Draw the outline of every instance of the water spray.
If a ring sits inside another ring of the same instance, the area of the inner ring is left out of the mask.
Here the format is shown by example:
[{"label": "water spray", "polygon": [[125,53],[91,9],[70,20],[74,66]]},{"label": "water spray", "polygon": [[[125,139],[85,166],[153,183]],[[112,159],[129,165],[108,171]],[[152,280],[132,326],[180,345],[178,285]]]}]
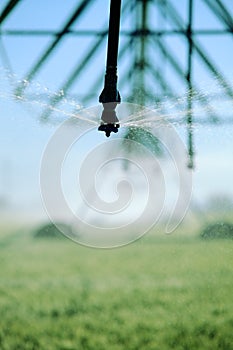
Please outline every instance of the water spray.
[{"label": "water spray", "polygon": [[120,24],[121,4],[121,0],[111,0],[110,9],[108,39],[107,58],[105,79],[103,91],[101,93],[99,97],[99,102],[103,104],[103,110],[101,118],[101,123],[98,129],[100,131],[104,131],[108,138],[112,132],[117,133],[120,126],[120,124],[115,111],[117,106],[121,101],[120,93],[117,88],[117,59],[118,55],[119,35]]}]

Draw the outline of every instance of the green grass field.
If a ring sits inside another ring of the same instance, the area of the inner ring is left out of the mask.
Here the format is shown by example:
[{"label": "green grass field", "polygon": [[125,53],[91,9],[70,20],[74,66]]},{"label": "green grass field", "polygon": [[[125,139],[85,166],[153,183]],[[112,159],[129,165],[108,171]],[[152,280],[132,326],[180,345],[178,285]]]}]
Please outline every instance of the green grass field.
[{"label": "green grass field", "polygon": [[148,236],[129,246],[120,249],[108,250],[99,250],[82,247],[68,240],[36,240],[27,232],[6,233],[3,229],[0,238],[0,350],[66,350],[89,349],[95,350],[172,349],[182,350],[233,349],[233,241],[221,240],[206,242],[198,238],[178,235],[153,237]]}]

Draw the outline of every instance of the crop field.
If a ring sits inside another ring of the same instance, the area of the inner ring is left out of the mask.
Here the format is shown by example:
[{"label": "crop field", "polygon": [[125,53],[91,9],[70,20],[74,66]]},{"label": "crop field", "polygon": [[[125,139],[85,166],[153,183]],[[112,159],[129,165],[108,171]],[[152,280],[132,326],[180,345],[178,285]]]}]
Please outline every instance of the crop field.
[{"label": "crop field", "polygon": [[204,241],[194,235],[149,235],[135,243],[120,249],[106,250],[99,250],[82,247],[66,239],[35,239],[28,230],[8,230],[1,227],[0,245],[0,350],[102,350],[175,349],[180,350],[233,349],[233,240]]}]

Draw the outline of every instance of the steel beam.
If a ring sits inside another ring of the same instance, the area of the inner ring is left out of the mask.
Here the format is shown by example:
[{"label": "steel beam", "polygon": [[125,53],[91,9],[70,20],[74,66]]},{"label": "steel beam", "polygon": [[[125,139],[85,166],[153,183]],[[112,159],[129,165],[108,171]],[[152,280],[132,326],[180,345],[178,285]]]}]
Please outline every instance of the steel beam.
[{"label": "steel beam", "polygon": [[[26,76],[24,80],[30,81],[35,75],[39,70],[48,58],[53,51],[61,41],[66,33],[69,29],[72,24],[79,18],[93,1],[94,0],[83,0],[77,7],[56,37],[50,45],[46,48],[44,52]],[[21,95],[24,89],[24,84],[20,84],[16,90],[16,95]]]},{"label": "steel beam", "polygon": [[2,25],[5,20],[6,20],[8,16],[19,2],[21,1],[19,0],[10,0],[6,5],[3,10],[1,14],[0,15],[0,25]]}]

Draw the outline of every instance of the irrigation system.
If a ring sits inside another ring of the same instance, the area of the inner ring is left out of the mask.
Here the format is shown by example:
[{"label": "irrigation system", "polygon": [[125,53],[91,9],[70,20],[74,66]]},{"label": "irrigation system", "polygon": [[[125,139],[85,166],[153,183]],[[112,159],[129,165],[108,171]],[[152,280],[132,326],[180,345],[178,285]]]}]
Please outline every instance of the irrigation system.
[{"label": "irrigation system", "polygon": [[[219,86],[219,94],[224,98],[233,99],[233,86],[212,53],[207,50],[204,44],[205,40],[223,40],[232,38],[233,30],[232,2],[223,0],[185,0],[181,9],[174,0],[122,0],[122,7],[120,0],[103,1],[85,0],[77,0],[75,7],[64,20],[62,25],[56,29],[46,29],[41,25],[41,29],[17,28],[8,25],[8,21],[15,12],[20,10],[21,5],[26,6],[27,0],[10,0],[5,2],[0,14],[0,37],[3,44],[10,37],[21,39],[26,36],[34,39],[46,37],[51,39],[34,62],[28,68],[27,72],[15,89],[15,94],[22,95],[26,92],[27,86],[21,82],[25,80],[30,82],[44,69],[52,56],[56,57],[56,49],[64,44],[69,37],[76,38],[77,42],[80,38],[93,39],[92,43],[84,52],[78,52],[76,64],[66,76],[59,90],[63,91],[65,95],[73,93],[72,88],[79,80],[81,75],[87,75],[93,62],[104,49],[103,44],[108,36],[107,62],[104,87],[98,101],[104,105],[99,130],[104,131],[107,136],[118,131],[120,124],[116,114],[116,107],[121,101],[117,86],[117,56],[119,65],[126,66],[119,80],[120,89],[124,92],[124,101],[136,103],[143,106],[159,104],[166,99],[176,100],[178,96],[176,88],[170,79],[171,73],[186,90],[186,103],[187,111],[184,122],[187,129],[187,142],[189,157],[188,167],[192,168],[194,152],[193,128],[194,116],[192,112],[193,108],[193,96],[199,92],[198,83],[195,79],[195,66],[200,65],[205,73],[216,80]],[[101,6],[110,6],[109,27],[106,21],[101,29],[81,29],[76,26],[93,8],[97,3]],[[104,66],[90,82],[86,91],[73,96],[85,106],[98,100],[98,94],[103,83],[104,71]],[[200,93],[198,102],[205,110],[204,123],[224,123],[224,118],[216,112],[210,98],[203,93]],[[213,20],[209,22],[209,26],[201,27],[196,26],[194,21],[200,13],[202,6]],[[13,58],[6,51],[2,44],[0,54],[7,67],[11,67]],[[57,106],[64,97],[58,94],[49,101],[50,106]],[[175,41],[179,44],[183,55],[176,54],[169,43]],[[46,108],[40,118],[46,120],[50,118],[52,108]],[[129,26],[124,26],[119,32],[120,16],[122,24],[131,22]],[[122,41],[118,55],[119,33]],[[215,21],[217,25],[211,25]]]}]

